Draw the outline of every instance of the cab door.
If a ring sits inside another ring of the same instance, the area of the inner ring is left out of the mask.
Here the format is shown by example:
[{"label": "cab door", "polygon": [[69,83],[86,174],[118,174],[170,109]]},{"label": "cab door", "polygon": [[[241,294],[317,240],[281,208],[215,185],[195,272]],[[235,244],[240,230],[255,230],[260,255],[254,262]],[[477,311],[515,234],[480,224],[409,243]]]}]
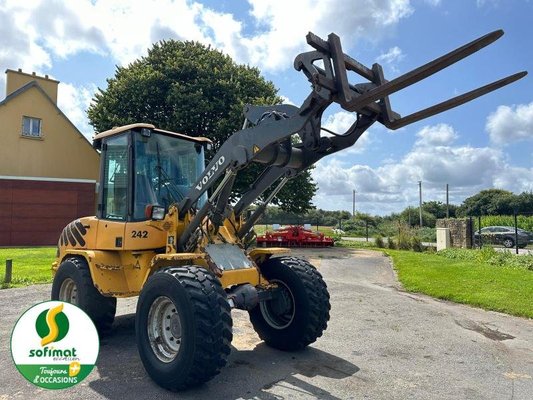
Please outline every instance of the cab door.
[{"label": "cab door", "polygon": [[125,133],[106,139],[102,147],[101,176],[101,185],[98,214],[99,218],[96,244],[98,249],[105,250],[122,250],[124,247],[124,235],[128,213],[128,207],[130,195],[129,184],[130,156],[129,135]]},{"label": "cab door", "polygon": [[[147,214],[147,208],[151,209],[151,206],[161,204],[156,194],[158,186],[161,186],[161,173],[157,173],[158,169],[154,166],[163,162],[161,153],[165,151],[164,146],[153,146],[154,137],[138,132],[134,132],[131,137],[132,143],[132,150],[133,166],[131,176],[131,204],[128,221],[126,225],[124,236],[124,249],[133,251],[158,249],[166,247],[167,232],[159,227],[151,223],[151,216]],[[154,147],[158,150],[154,154]]]}]

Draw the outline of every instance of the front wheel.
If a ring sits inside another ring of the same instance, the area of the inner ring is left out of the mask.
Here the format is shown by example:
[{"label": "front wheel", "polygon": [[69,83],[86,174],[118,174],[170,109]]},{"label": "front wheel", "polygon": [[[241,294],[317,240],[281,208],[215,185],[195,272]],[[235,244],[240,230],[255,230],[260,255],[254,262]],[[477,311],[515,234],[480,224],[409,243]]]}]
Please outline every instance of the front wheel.
[{"label": "front wheel", "polygon": [[305,260],[293,257],[280,257],[267,260],[260,266],[261,272],[270,283],[277,285],[273,299],[260,302],[255,308],[250,311],[250,319],[259,337],[272,347],[282,350],[299,350],[316,341],[326,329],[330,311],[329,295],[326,285],[322,277],[315,267]]},{"label": "front wheel", "polygon": [[216,277],[204,268],[193,266],[165,268],[150,277],[144,286],[138,300],[135,326],[137,345],[141,360],[149,376],[159,385],[170,390],[181,390],[198,385],[213,378],[225,364],[230,351],[230,345],[232,338],[232,322],[229,305],[225,293]]}]

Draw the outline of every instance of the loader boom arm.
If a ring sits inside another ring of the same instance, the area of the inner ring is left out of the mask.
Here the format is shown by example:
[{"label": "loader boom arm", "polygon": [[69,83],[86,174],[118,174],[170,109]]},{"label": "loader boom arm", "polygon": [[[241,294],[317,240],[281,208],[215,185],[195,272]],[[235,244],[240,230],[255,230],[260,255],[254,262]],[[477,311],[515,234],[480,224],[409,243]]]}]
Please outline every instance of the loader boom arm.
[{"label": "loader boom arm", "polygon": [[[193,217],[178,241],[178,247],[182,252],[194,248],[199,228],[207,216],[216,229],[233,213],[238,217],[270,187],[278,180],[278,185],[238,231],[238,236],[242,239],[264,211],[268,203],[279,191],[285,183],[324,157],[352,146],[367,129],[376,121],[391,129],[396,129],[460,105],[524,77],[525,71],[515,74],[404,117],[393,111],[388,96],[429,76],[472,54],[503,36],[503,31],[498,30],[481,37],[445,55],[390,81],[384,78],[382,67],[378,63],[369,68],[343,53],[339,37],[331,32],[327,41],[310,32],[307,36],[307,41],[315,50],[299,54],[294,61],[294,68],[304,73],[312,85],[312,91],[300,107],[290,105],[248,106],[244,109],[245,122],[242,130],[236,132],[223,144],[189,192],[179,205],[180,219],[190,213]],[[322,133],[321,121],[323,113],[331,103],[336,103],[346,110],[356,113],[357,119],[347,131],[341,134],[326,135]],[[256,180],[232,208],[229,204],[237,172],[253,162],[262,164],[266,167]],[[369,82],[354,84],[349,84],[347,71],[354,71]],[[219,183],[201,209],[196,209],[197,202],[215,183]],[[293,138],[295,134],[300,138],[295,142]],[[321,60],[323,67],[315,65]]]}]

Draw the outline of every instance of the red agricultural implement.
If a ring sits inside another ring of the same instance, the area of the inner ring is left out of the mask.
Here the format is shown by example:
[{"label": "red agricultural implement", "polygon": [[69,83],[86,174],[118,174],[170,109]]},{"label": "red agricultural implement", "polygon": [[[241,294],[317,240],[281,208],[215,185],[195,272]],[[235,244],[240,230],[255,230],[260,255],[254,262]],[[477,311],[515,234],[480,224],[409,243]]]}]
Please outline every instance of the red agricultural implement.
[{"label": "red agricultural implement", "polygon": [[260,247],[278,246],[285,247],[326,247],[333,246],[334,242],[332,238],[326,236],[322,233],[309,230],[299,225],[295,225],[281,228],[272,232],[267,231],[265,235],[259,236],[257,238],[257,245]]}]

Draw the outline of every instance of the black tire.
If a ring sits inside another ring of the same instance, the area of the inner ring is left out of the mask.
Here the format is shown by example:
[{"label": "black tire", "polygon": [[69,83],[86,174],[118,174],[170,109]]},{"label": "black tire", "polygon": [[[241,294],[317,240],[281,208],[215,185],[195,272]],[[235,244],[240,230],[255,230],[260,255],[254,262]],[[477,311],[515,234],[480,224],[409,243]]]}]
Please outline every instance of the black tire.
[{"label": "black tire", "polygon": [[[224,291],[218,279],[206,269],[194,266],[164,268],[150,277],[142,289],[138,302],[135,325],[137,345],[141,360],[148,374],[156,383],[164,388],[175,391],[199,385],[213,378],[226,364],[232,338],[232,327],[231,310]],[[173,307],[171,316],[164,313],[168,306]],[[161,323],[150,323],[160,315]],[[161,331],[148,333],[153,328]],[[151,341],[150,334],[154,336]]]},{"label": "black tire", "polygon": [[[69,257],[62,261],[55,275],[52,286],[51,299],[64,301],[72,303],[76,305],[86,312],[93,321],[100,335],[104,335],[110,332],[114,320],[116,309],[116,298],[103,296],[95,287],[92,280],[87,262],[83,257]],[[66,298],[64,289],[66,285],[75,285],[75,292],[72,297]]]},{"label": "black tire", "polygon": [[[261,272],[270,282],[277,283],[284,293],[281,300],[268,300],[259,304],[249,312],[251,321],[260,338],[271,347],[287,351],[299,350],[316,341],[326,328],[329,317],[330,303],[327,287],[322,277],[315,267],[305,260],[293,257],[281,257],[268,259],[260,266]],[[283,313],[280,309],[284,309]]]},{"label": "black tire", "polygon": [[503,246],[507,248],[513,248],[514,246],[514,239],[513,239],[509,237],[505,237],[502,242]]}]

